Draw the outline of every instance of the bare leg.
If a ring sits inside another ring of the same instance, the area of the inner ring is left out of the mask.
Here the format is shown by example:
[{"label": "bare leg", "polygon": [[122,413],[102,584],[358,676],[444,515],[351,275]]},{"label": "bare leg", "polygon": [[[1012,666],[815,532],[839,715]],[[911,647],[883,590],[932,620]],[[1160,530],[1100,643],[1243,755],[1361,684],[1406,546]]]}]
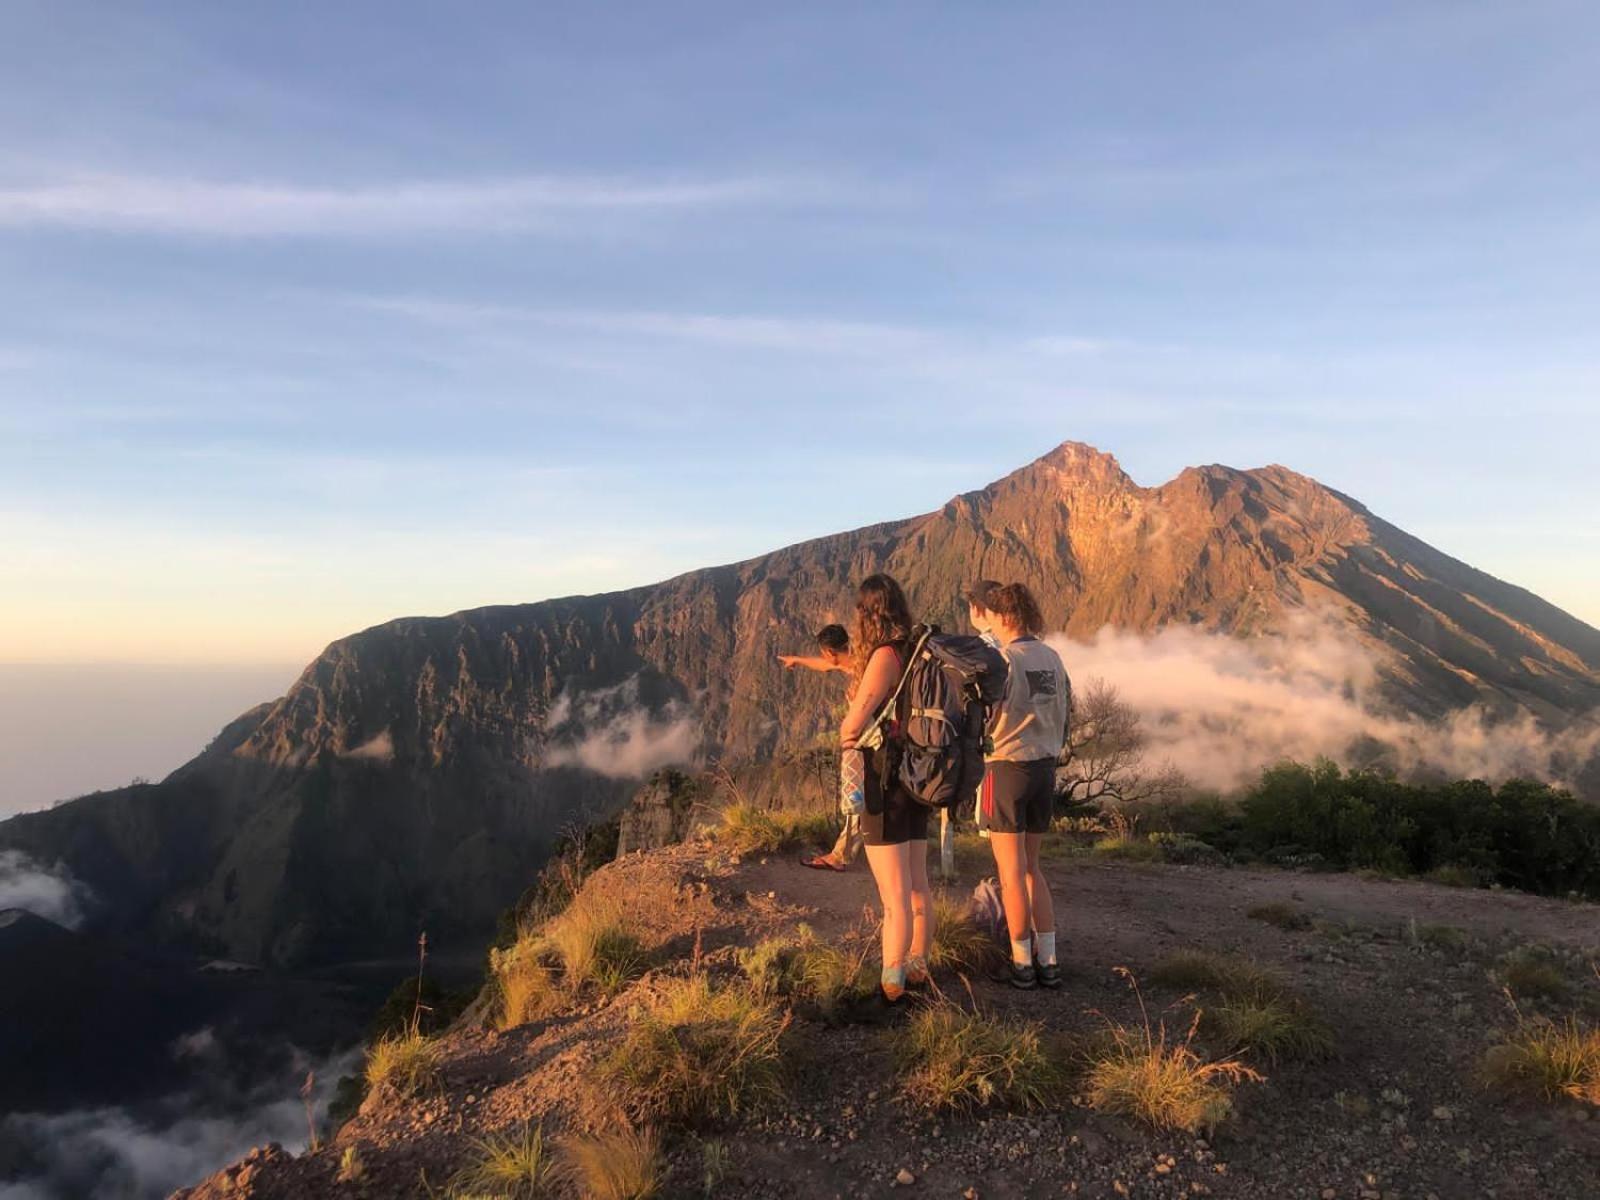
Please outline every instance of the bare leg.
[{"label": "bare leg", "polygon": [[908,843],[889,846],[866,846],[865,851],[879,894],[883,910],[882,943],[883,966],[887,969],[903,967],[910,945],[912,928],[911,891],[911,873]]},{"label": "bare leg", "polygon": [[925,961],[930,951],[933,934],[932,903],[927,867],[927,841],[915,840],[909,843],[911,934],[909,949],[911,957]]},{"label": "bare leg", "polygon": [[995,858],[1010,938],[1014,943],[1030,940],[1032,926],[1027,854],[1024,842],[1024,835],[991,831],[989,839]]},{"label": "bare leg", "polygon": [[940,868],[942,879],[948,883],[954,878],[954,825],[950,809],[946,808],[940,812]]},{"label": "bare leg", "polygon": [[1027,880],[1033,930],[1040,933],[1054,933],[1055,927],[1052,894],[1040,868],[1040,854],[1043,838],[1041,834],[1028,833],[1024,835],[1027,865]]}]

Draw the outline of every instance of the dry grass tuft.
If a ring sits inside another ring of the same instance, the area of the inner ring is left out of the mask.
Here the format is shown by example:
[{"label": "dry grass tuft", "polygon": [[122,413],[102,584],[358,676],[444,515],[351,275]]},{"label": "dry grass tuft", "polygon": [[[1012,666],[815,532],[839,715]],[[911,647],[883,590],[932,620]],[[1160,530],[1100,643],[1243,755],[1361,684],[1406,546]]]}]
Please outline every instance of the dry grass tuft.
[{"label": "dry grass tuft", "polygon": [[450,1185],[453,1192],[496,1197],[500,1200],[532,1200],[547,1195],[556,1177],[555,1164],[546,1147],[541,1126],[523,1126],[519,1131],[473,1141],[472,1146],[473,1160],[453,1178]]},{"label": "dry grass tuft", "polygon": [[1513,956],[1504,966],[1502,973],[1506,988],[1518,999],[1551,1000],[1564,1000],[1570,992],[1569,982],[1564,972],[1548,958],[1534,950],[1525,950]]},{"label": "dry grass tuft", "polygon": [[562,998],[559,978],[554,967],[544,961],[545,947],[536,934],[528,934],[508,949],[492,951],[490,959],[492,977],[498,989],[500,1002],[497,1026],[503,1031],[546,1017],[560,1005]]},{"label": "dry grass tuft", "polygon": [[1284,993],[1268,994],[1236,995],[1202,1012],[1202,1024],[1208,1037],[1236,1052],[1256,1055],[1275,1066],[1282,1060],[1312,1061],[1327,1058],[1333,1053],[1335,1044],[1331,1029],[1301,1001]]},{"label": "dry grass tuft", "polygon": [[623,1109],[639,1119],[696,1121],[746,1112],[781,1099],[784,1061],[782,1038],[792,1019],[768,996],[744,981],[714,984],[701,974],[666,981],[633,1021],[621,1043],[602,1063],[597,1077]]},{"label": "dry grass tuft", "polygon": [[658,1195],[663,1164],[659,1139],[653,1130],[627,1129],[568,1139],[562,1143],[562,1174],[586,1200],[649,1200]]},{"label": "dry grass tuft", "polygon": [[1482,1066],[1484,1077],[1492,1086],[1537,1094],[1549,1101],[1569,1099],[1600,1107],[1600,1029],[1585,1026],[1573,1015],[1560,1022],[1519,1016],[1515,1029],[1501,1042],[1486,1053]]},{"label": "dry grass tuft", "polygon": [[1096,855],[1116,860],[1143,863],[1161,862],[1165,859],[1162,847],[1148,837],[1138,836],[1130,832],[1106,837],[1095,842],[1093,848]]},{"label": "dry grass tuft", "polygon": [[402,1096],[412,1096],[434,1086],[440,1078],[442,1056],[438,1043],[414,1030],[385,1037],[372,1044],[367,1051],[365,1076],[369,1091],[386,1085]]},{"label": "dry grass tuft", "polygon": [[773,853],[792,845],[820,844],[830,840],[835,832],[830,813],[764,809],[748,801],[734,801],[720,811],[714,837],[737,854]]},{"label": "dry grass tuft", "polygon": [[1156,1127],[1194,1132],[1214,1127],[1232,1111],[1232,1089],[1243,1081],[1260,1082],[1264,1077],[1235,1059],[1207,1062],[1194,1049],[1198,1013],[1183,1040],[1169,1041],[1164,1021],[1153,1027],[1133,975],[1124,968],[1117,968],[1138,996],[1143,1028],[1131,1028],[1106,1018],[1108,1043],[1089,1065],[1084,1093],[1089,1106],[1099,1111],[1134,1117]]},{"label": "dry grass tuft", "polygon": [[1468,936],[1465,931],[1457,927],[1444,924],[1418,924],[1413,917],[1407,928],[1407,938],[1413,943],[1444,952],[1456,952],[1467,948]]},{"label": "dry grass tuft", "polygon": [[873,947],[865,940],[854,953],[837,944],[821,940],[809,926],[801,924],[792,936],[767,939],[738,954],[739,962],[754,989],[767,996],[780,996],[812,1007],[825,1018],[833,1015],[849,1000],[872,993],[878,979],[867,960]]},{"label": "dry grass tuft", "polygon": [[1313,922],[1308,916],[1298,909],[1284,902],[1270,902],[1253,907],[1246,912],[1248,917],[1265,922],[1286,931],[1302,931],[1311,929]]},{"label": "dry grass tuft", "polygon": [[930,1108],[965,1111],[990,1107],[1026,1109],[1045,1107],[1065,1083],[1065,1072],[1058,1057],[1048,1051],[1042,1026],[977,1009],[968,1011],[946,1001],[925,1006],[894,1032],[892,1045],[907,1097]]},{"label": "dry grass tuft", "polygon": [[646,957],[639,942],[628,930],[622,906],[616,901],[587,890],[580,894],[569,907],[546,927],[543,939],[559,958],[563,969],[563,982],[570,991],[591,983],[607,993],[616,992],[642,972]]},{"label": "dry grass tuft", "polygon": [[943,892],[935,892],[933,899],[933,937],[929,957],[929,966],[935,970],[947,970],[970,975],[983,974],[1004,961],[1005,949],[989,932],[981,927],[974,916],[969,902],[958,903]]},{"label": "dry grass tuft", "polygon": [[1180,951],[1161,960],[1151,971],[1150,979],[1161,986],[1184,991],[1212,989],[1227,997],[1262,997],[1281,996],[1287,992],[1287,987],[1278,975],[1244,958],[1203,951]]},{"label": "dry grass tuft", "polygon": [[1444,864],[1429,871],[1425,877],[1427,881],[1444,886],[1459,888],[1477,888],[1483,886],[1482,878],[1475,869],[1459,864]]}]

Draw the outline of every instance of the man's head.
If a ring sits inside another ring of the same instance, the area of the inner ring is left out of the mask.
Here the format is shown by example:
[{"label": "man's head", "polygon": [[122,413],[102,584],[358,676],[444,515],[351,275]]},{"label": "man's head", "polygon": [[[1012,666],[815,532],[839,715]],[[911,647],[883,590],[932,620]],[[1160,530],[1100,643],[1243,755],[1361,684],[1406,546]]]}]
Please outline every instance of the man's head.
[{"label": "man's head", "polygon": [[991,594],[1002,586],[995,580],[980,580],[966,589],[965,596],[968,605],[969,619],[974,628],[980,633],[988,632],[991,628],[990,603]]},{"label": "man's head", "polygon": [[839,624],[830,624],[817,631],[816,639],[823,656],[834,664],[842,664],[848,661],[850,652],[849,637],[845,628]]}]

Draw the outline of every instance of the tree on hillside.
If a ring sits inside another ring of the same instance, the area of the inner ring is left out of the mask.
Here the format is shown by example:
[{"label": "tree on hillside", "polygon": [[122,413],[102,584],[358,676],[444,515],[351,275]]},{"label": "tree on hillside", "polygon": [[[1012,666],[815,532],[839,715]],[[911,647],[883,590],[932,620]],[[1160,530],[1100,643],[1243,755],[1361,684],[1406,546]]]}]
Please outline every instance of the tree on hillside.
[{"label": "tree on hillside", "polygon": [[1072,806],[1111,801],[1126,804],[1177,800],[1190,786],[1186,776],[1170,762],[1152,766],[1147,760],[1148,739],[1139,712],[1121,698],[1115,686],[1100,678],[1091,678],[1086,688],[1075,696],[1067,743],[1057,769],[1057,793],[1060,802]]}]

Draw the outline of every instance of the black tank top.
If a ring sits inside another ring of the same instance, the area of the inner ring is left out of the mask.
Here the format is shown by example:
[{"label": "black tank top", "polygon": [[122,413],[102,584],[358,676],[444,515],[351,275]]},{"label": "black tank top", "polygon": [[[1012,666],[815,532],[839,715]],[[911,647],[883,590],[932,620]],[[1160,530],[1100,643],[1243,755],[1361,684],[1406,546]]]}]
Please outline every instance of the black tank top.
[{"label": "black tank top", "polygon": [[[884,788],[883,783],[886,768],[891,767],[899,760],[886,761],[896,748],[891,745],[892,740],[899,735],[897,724],[887,731],[885,740],[878,746],[865,752],[864,757],[865,774],[864,783],[867,810],[875,815],[883,811]],[[899,673],[903,670],[909,646],[908,638],[881,641],[874,648],[873,653],[886,646],[894,650],[896,661],[895,684],[899,683]]]}]

